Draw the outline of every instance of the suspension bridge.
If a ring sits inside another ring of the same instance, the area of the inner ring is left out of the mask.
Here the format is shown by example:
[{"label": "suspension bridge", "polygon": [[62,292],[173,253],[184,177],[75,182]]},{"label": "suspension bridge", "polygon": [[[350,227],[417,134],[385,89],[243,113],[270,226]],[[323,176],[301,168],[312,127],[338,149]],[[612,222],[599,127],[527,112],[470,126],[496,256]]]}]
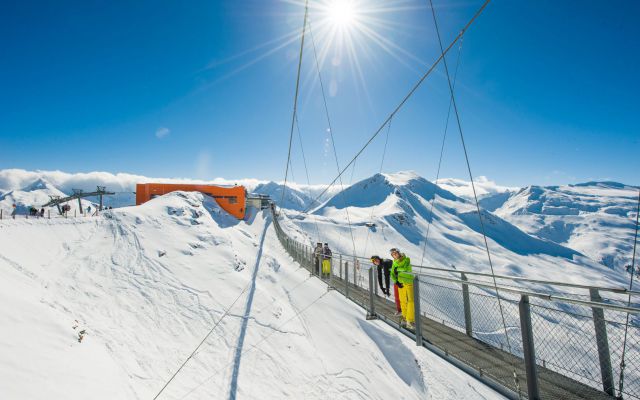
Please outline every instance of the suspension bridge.
[{"label": "suspension bridge", "polygon": [[[287,214],[272,207],[272,222],[279,241],[292,260],[308,270],[311,275],[326,282],[328,291],[335,290],[362,307],[369,319],[380,319],[435,353],[511,399],[585,399],[640,398],[640,292],[633,290],[638,224],[636,212],[636,230],[629,287],[602,287],[511,277],[495,273],[476,189],[455,92],[461,45],[464,36],[489,5],[490,0],[486,0],[448,45],[443,44],[434,5],[428,0],[440,50],[438,56],[346,165],[341,166],[337,155],[333,129],[306,0],[301,32],[295,88],[282,195],[280,205],[284,204],[292,162],[291,158],[294,133],[301,134],[298,118],[298,104],[305,38],[309,35],[336,167],[336,176],[309,204],[302,214],[312,211],[331,187],[337,184],[344,188],[343,176],[381,132],[387,132],[379,170],[383,170],[392,121],[428,77],[442,64],[447,80],[449,104],[437,168],[437,179],[440,173],[450,116],[453,116],[462,147],[487,258],[488,272],[452,270],[423,265],[429,241],[430,218],[424,237],[421,265],[414,266],[416,321],[414,330],[403,327],[395,316],[393,303],[378,293],[370,263],[357,255],[351,220],[343,190],[344,211],[353,250],[351,254],[334,254],[331,274],[326,278],[319,275],[320,268],[315,265],[312,244],[295,240],[282,226]],[[159,397],[164,389],[180,371],[225,316],[226,312],[155,397]],[[458,44],[459,50],[453,73],[449,70],[446,56]],[[304,149],[300,139],[306,177],[310,184]],[[430,207],[432,216],[437,195],[432,197]],[[315,222],[316,233],[320,236],[320,227]],[[270,337],[266,336],[251,349]]]}]

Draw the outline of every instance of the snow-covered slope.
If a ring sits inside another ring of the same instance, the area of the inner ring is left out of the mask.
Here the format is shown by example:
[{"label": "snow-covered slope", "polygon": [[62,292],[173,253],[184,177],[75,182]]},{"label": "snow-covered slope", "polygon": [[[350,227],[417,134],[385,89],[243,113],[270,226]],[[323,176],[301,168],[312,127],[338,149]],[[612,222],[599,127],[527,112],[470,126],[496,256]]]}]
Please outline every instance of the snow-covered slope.
[{"label": "snow-covered slope", "polygon": [[[29,207],[36,207],[39,211],[42,206],[50,201],[52,196],[66,197],[68,196],[42,177],[31,182],[24,187],[8,191],[0,196],[0,207],[8,216],[11,211],[13,204],[16,204],[16,209],[18,214],[28,214]],[[89,206],[94,206],[92,202],[82,199],[83,208]],[[76,201],[70,203],[72,210],[78,207]]]},{"label": "snow-covered slope", "polygon": [[[471,199],[473,198],[473,189],[471,183],[462,179],[450,178],[440,178],[435,183],[442,188],[451,192],[460,197]],[[480,198],[486,196],[509,192],[517,190],[518,188],[503,186],[496,183],[483,176],[479,176],[474,179],[474,184],[476,191],[476,195]]]},{"label": "snow-covered slope", "polygon": [[[218,185],[243,185],[249,191],[268,195],[280,202],[283,187],[283,183],[253,179],[231,179],[217,178],[210,180],[197,180],[186,178],[154,178],[124,173],[113,174],[106,172],[68,173],[60,171],[30,171],[19,169],[2,169],[0,173],[0,194],[15,190],[20,190],[36,181],[45,181],[49,187],[53,187],[58,191],[70,195],[73,189],[79,189],[89,192],[95,191],[97,186],[105,186],[108,191],[114,192],[116,194],[104,197],[104,205],[118,208],[135,205],[135,192],[136,184],[150,182],[207,184]],[[287,182],[287,197],[284,207],[299,210],[306,209],[317,196],[326,189],[326,185],[310,185]],[[340,190],[338,186],[332,186],[318,201],[323,201]]]},{"label": "snow-covered slope", "polygon": [[[248,221],[238,221],[223,213],[210,198],[194,193],[176,192],[153,200],[141,206],[118,209],[93,218],[38,220],[5,220],[0,222],[0,301],[5,305],[0,311],[0,394],[6,399],[151,399],[213,326],[217,325],[210,337],[159,398],[163,399],[194,398],[293,399],[390,399],[485,399],[499,396],[379,321],[365,321],[364,311],[332,291],[293,263],[276,240],[268,215],[252,209]],[[87,331],[82,343],[78,342],[79,330]]]},{"label": "snow-covered slope", "polygon": [[611,268],[622,270],[630,262],[633,240],[638,193],[638,188],[614,182],[590,182],[581,184],[543,187],[539,186],[529,186],[507,196],[499,195],[483,199],[481,205],[494,210],[495,214],[509,221],[529,234],[558,243],[576,250]]},{"label": "snow-covered slope", "polygon": [[283,202],[283,197],[284,186],[273,182],[269,182],[264,184],[260,184],[253,189],[253,192],[258,194],[269,195],[272,200],[278,203],[279,206],[289,209],[301,211],[306,209],[311,204],[313,200],[309,195],[300,190],[288,186],[285,192],[285,197]]},{"label": "snow-covered slope", "polygon": [[[478,214],[474,204],[443,189],[410,172],[393,174],[377,174],[353,185],[335,196],[309,216],[300,215],[290,211],[291,223],[299,230],[307,235],[310,241],[329,241],[334,248],[346,254],[353,254],[354,250],[358,255],[367,257],[373,254],[387,255],[390,247],[399,247],[412,258],[414,265],[421,265],[426,232],[430,231],[423,264],[448,268],[452,266],[457,268],[487,272],[489,268]],[[496,273],[534,278],[590,283],[597,281],[603,284],[621,285],[626,277],[623,273],[613,272],[575,250],[546,239],[531,236],[497,215],[483,210],[482,215]],[[353,227],[351,232],[347,223],[347,212]],[[367,227],[367,222],[373,222],[376,227]],[[432,216],[431,212],[431,202],[435,195]]]}]

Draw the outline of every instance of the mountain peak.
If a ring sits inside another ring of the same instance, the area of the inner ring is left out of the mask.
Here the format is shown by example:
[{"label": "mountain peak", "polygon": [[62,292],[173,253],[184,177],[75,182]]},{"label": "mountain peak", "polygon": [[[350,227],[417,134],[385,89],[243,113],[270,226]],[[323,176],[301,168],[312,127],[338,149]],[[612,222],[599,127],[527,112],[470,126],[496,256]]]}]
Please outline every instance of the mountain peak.
[{"label": "mountain peak", "polygon": [[403,186],[407,184],[413,180],[426,180],[414,171],[408,170],[410,171],[401,171],[393,173],[387,173],[379,174],[374,175],[375,178],[378,175],[384,176],[389,183],[393,185],[399,186]]},{"label": "mountain peak", "polygon": [[32,192],[38,190],[48,190],[55,189],[53,185],[43,178],[38,178],[30,184],[25,187],[21,189],[21,191],[26,192]]}]

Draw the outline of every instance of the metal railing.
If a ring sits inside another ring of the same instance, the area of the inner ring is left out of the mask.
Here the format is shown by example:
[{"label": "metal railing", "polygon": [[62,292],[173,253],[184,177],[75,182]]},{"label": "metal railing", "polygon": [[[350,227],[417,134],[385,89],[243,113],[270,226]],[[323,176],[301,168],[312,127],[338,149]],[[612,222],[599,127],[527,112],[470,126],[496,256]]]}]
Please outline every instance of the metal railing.
[{"label": "metal railing", "polygon": [[[606,398],[616,396],[640,399],[640,309],[636,300],[640,293],[620,287],[601,287],[496,275],[498,294],[492,282],[481,279],[491,274],[430,267],[414,267],[415,283],[416,330],[401,330],[414,338],[418,344],[433,345],[476,370],[482,376],[511,390],[511,395],[526,395],[530,398]],[[380,318],[399,328],[392,297],[386,298],[378,289],[375,271],[369,260],[349,255],[333,253],[331,273],[324,275],[314,255],[312,245],[298,241],[285,234],[274,212],[274,224],[279,240],[295,261],[315,275],[327,282],[329,288],[337,290],[367,310],[367,318]],[[487,353],[470,356],[462,351],[457,354],[451,340],[438,342],[437,334],[441,331],[446,335],[456,334],[470,342],[457,341]],[[617,394],[625,327],[628,332],[624,374],[624,390]],[[510,343],[508,347],[500,315],[498,295],[502,304]],[[544,288],[518,287],[519,282]],[[634,299],[628,307],[625,301],[629,294]],[[625,324],[627,312],[630,316],[629,325]]]},{"label": "metal railing", "polygon": [[97,216],[107,211],[108,210],[98,211],[94,209],[89,213],[84,210],[81,214],[77,209],[73,209],[60,215],[56,209],[46,209],[44,215],[41,216],[39,211],[37,215],[31,215],[27,212],[21,210],[15,213],[15,215],[11,209],[0,209],[0,221],[9,220],[16,220],[31,219],[38,220],[49,219],[72,218],[81,218]]}]

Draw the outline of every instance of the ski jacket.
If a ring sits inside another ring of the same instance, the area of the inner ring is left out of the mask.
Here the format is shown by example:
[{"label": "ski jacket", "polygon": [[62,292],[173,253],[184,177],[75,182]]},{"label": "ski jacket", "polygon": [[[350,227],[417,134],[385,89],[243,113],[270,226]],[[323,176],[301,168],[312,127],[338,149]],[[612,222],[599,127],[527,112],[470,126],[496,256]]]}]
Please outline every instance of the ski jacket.
[{"label": "ski jacket", "polygon": [[410,263],[410,258],[403,254],[402,254],[400,258],[393,261],[391,272],[391,277],[394,283],[411,284],[413,283],[414,277],[412,273],[412,267]]},{"label": "ski jacket", "polygon": [[393,265],[393,261],[388,259],[383,259],[377,267],[378,270],[383,270],[386,272],[384,273],[389,273]]},{"label": "ski jacket", "polygon": [[322,255],[323,259],[328,260],[326,259],[331,259],[332,255],[332,251],[328,248],[330,247],[324,247],[322,250]]}]

